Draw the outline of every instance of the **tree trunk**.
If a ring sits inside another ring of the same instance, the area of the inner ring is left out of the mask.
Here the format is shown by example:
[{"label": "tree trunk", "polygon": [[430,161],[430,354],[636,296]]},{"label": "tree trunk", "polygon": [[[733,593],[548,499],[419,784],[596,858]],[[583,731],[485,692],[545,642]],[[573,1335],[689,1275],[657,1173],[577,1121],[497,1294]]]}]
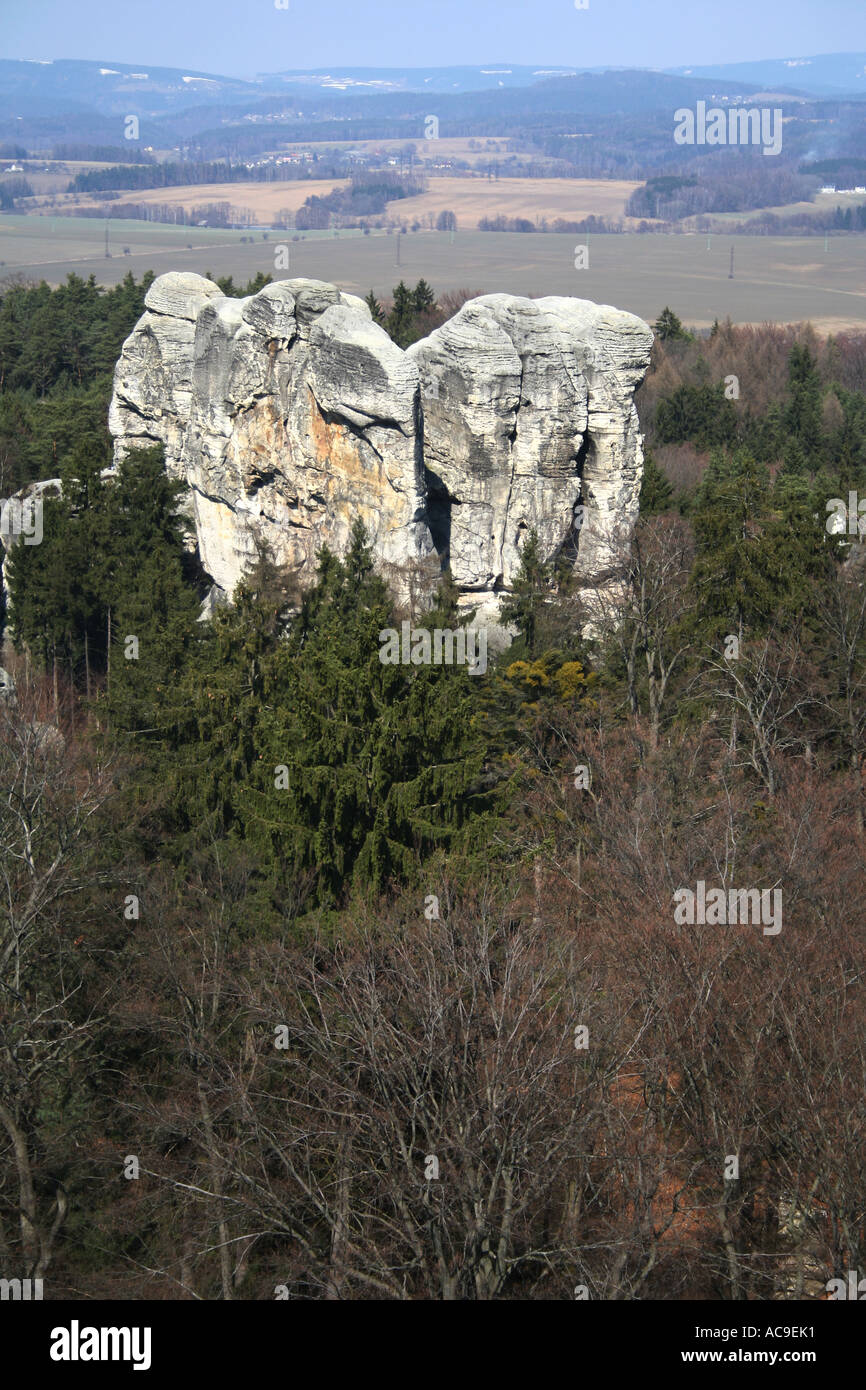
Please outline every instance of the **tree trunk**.
[{"label": "tree trunk", "polygon": [[[206,1139],[208,1160],[211,1174],[211,1185],[218,1204],[218,1211],[222,1213],[222,1187],[216,1152],[212,1119],[210,1110],[201,1080],[197,1084],[200,1108]],[[220,1213],[217,1221],[221,1282],[224,1301],[233,1301],[233,1292],[230,1258],[228,1225]]]}]

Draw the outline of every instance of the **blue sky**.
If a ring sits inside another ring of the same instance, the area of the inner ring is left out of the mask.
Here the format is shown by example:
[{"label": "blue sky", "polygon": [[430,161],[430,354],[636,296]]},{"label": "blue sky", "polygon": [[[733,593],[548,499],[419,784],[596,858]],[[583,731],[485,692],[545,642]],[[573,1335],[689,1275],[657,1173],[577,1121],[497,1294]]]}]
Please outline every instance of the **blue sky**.
[{"label": "blue sky", "polygon": [[88,58],[192,68],[243,77],[288,68],[508,63],[664,67],[863,50],[866,46],[866,0],[617,0],[589,0],[589,10],[579,11],[571,0],[288,0],[289,9],[277,9],[275,0],[0,0],[0,53],[7,58]]}]

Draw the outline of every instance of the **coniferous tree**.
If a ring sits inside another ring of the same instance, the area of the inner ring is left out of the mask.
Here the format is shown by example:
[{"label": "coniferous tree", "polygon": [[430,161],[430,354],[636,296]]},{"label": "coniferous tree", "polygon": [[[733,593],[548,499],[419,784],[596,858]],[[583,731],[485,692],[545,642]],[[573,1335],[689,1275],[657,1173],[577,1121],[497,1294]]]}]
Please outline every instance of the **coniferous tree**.
[{"label": "coniferous tree", "polygon": [[[823,431],[821,417],[822,388],[816,362],[807,344],[794,343],[789,358],[789,389],[790,399],[785,415],[785,427],[796,442],[807,462],[807,471],[815,472],[820,465],[823,455]],[[799,471],[795,466],[789,471]]]},{"label": "coniferous tree", "polygon": [[412,300],[414,311],[417,315],[422,315],[434,308],[436,302],[434,292],[423,278],[418,281],[412,294]]},{"label": "coniferous tree", "polygon": [[[185,673],[179,698],[187,713],[175,732],[178,753],[177,812],[191,829],[204,821],[220,833],[243,839],[256,851],[264,874],[277,894],[298,874],[313,872],[321,901],[337,901],[351,886],[382,888],[389,878],[411,875],[425,855],[450,841],[487,802],[488,793],[479,784],[484,742],[472,716],[477,684],[484,676],[469,674],[466,666],[428,663],[416,638],[409,664],[382,661],[383,632],[403,633],[385,584],[374,572],[372,556],[359,521],[344,561],[323,549],[315,584],[286,612],[283,592],[277,600],[242,583],[232,609],[216,614],[210,636]],[[435,611],[420,626],[436,626]],[[192,755],[204,745],[208,758]]]},{"label": "coniferous tree", "polygon": [[691,336],[684,328],[682,322],[670,307],[666,306],[661,313],[658,320],[653,324],[653,329],[657,336],[664,342],[675,340],[688,340]]},{"label": "coniferous tree", "polygon": [[695,620],[708,640],[715,641],[727,634],[741,636],[746,626],[764,627],[770,620],[781,588],[764,538],[770,519],[769,474],[746,450],[739,450],[731,456],[716,450],[705,472],[695,500],[693,523],[697,547],[697,557],[691,580],[698,602]]},{"label": "coniferous tree", "polygon": [[651,450],[647,450],[644,462],[644,468],[639,503],[640,515],[650,515],[666,511],[672,503],[673,490],[669,480],[657,464]]},{"label": "coniferous tree", "polygon": [[374,322],[379,324],[383,324],[385,319],[384,311],[380,303],[371,289],[365,298],[365,302],[369,308]]},{"label": "coniferous tree", "polygon": [[387,330],[396,343],[401,346],[407,347],[412,338],[413,326],[415,313],[413,293],[402,279],[393,291],[393,306],[386,322]]},{"label": "coniferous tree", "polygon": [[504,624],[513,624],[519,631],[520,654],[533,658],[539,648],[543,609],[550,592],[550,579],[549,570],[540,557],[538,533],[533,529],[529,534],[521,552],[521,565],[510,594],[505,597],[501,606],[501,618]]}]

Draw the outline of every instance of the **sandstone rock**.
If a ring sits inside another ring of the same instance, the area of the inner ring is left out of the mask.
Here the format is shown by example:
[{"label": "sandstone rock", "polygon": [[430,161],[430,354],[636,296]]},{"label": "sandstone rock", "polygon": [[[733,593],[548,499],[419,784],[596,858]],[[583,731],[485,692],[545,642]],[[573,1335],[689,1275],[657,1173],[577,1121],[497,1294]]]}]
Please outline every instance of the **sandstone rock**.
[{"label": "sandstone rock", "polygon": [[220,296],[221,292],[215,282],[194,273],[186,272],[171,272],[156,278],[145,296],[145,306],[152,312],[195,321],[199,310],[208,299]]},{"label": "sandstone rock", "polygon": [[629,538],[637,513],[643,458],[633,394],[647,368],[653,335],[644,323],[631,315],[585,301],[551,298],[536,301],[492,294],[468,302],[450,322],[407,350],[417,364],[424,394],[424,454],[428,477],[428,513],[436,546],[448,556],[455,581],[464,591],[509,589],[519,569],[521,544],[531,529],[537,530],[544,559],[566,553],[589,588],[605,581],[622,540]]},{"label": "sandstone rock", "polygon": [[155,281],[146,298],[147,310],[127,340],[118,363],[109,422],[118,459],[137,444],[162,440],[169,472],[184,480],[202,562],[220,592],[231,594],[262,537],[280,562],[309,577],[321,545],[344,552],[356,516],[363,520],[381,565],[406,593],[409,573],[448,562],[467,603],[492,616],[518,570],[522,543],[534,527],[546,559],[565,553],[574,564],[588,593],[607,583],[622,540],[632,533],[642,472],[641,443],[633,395],[648,365],[652,334],[640,319],[610,307],[555,297],[535,301],[500,294],[469,301],[452,320],[404,353],[373,320],[365,301],[318,280],[283,280],[244,300],[226,299],[209,280],[173,273]]},{"label": "sandstone rock", "polygon": [[[181,318],[146,313],[126,343],[117,366],[110,421],[118,458],[137,443],[158,439],[165,444],[167,469],[189,485],[191,513],[204,566],[220,589],[231,593],[254,552],[257,535],[269,542],[279,563],[309,573],[323,543],[340,552],[346,548],[355,516],[363,519],[379,556],[394,567],[411,566],[434,554],[424,515],[423,467],[416,425],[417,373],[359,300],[319,281],[296,279],[278,283],[243,301],[204,293],[186,277],[169,276],[174,283],[153,298],[163,309],[176,304]],[[194,324],[188,316],[195,295],[199,298]]]}]

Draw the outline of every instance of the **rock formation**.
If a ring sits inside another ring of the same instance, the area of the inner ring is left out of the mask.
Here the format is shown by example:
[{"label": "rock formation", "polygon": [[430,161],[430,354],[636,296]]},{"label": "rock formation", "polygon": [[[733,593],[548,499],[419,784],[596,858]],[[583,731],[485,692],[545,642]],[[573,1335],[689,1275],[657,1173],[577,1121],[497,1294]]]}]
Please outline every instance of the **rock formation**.
[{"label": "rock formation", "polygon": [[493,294],[470,301],[447,323],[404,353],[374,321],[364,301],[319,281],[283,280],[246,299],[228,299],[207,278],[175,272],[156,279],[146,297],[146,311],[127,340],[117,366],[109,421],[117,458],[145,442],[163,442],[168,471],[186,483],[202,563],[220,589],[230,594],[254,552],[256,535],[268,540],[276,559],[308,577],[321,545],[343,552],[356,516],[364,522],[379,561],[395,578],[448,563],[466,602],[492,611],[518,571],[521,543],[534,527],[546,559],[566,552],[588,591],[606,583],[618,545],[635,523],[642,470],[641,442],[633,395],[648,366],[652,335],[641,319],[614,309],[568,298],[527,299]]}]

